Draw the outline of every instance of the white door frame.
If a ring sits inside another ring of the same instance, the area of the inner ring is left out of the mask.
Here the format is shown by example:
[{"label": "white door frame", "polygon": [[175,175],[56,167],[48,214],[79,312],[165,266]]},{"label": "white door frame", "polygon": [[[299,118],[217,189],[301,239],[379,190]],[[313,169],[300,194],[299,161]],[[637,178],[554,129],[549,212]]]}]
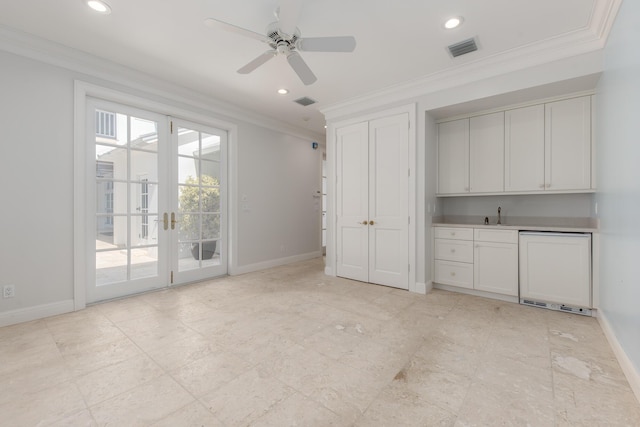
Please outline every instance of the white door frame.
[{"label": "white door frame", "polygon": [[227,203],[228,233],[227,237],[228,247],[228,270],[232,271],[236,263],[234,255],[236,233],[234,233],[236,212],[235,202],[237,190],[236,186],[237,160],[236,151],[238,128],[236,124],[214,118],[210,116],[149,99],[78,80],[74,84],[74,233],[74,310],[80,310],[86,307],[87,300],[86,289],[86,274],[87,256],[93,256],[93,248],[87,248],[87,237],[85,208],[87,201],[88,183],[93,183],[94,179],[88,180],[88,176],[93,177],[94,171],[87,171],[86,152],[86,110],[88,97],[96,98],[198,123],[227,131],[229,151],[227,156],[228,198]]},{"label": "white door frame", "polygon": [[409,230],[409,292],[421,292],[416,285],[416,271],[417,267],[416,250],[417,237],[416,233],[417,215],[417,180],[418,160],[416,154],[416,104],[410,104],[400,107],[370,113],[350,119],[334,122],[329,122],[327,128],[327,189],[328,193],[327,202],[327,242],[325,274],[336,277],[336,266],[337,260],[336,255],[337,229],[336,225],[337,217],[337,193],[336,178],[337,156],[337,142],[336,133],[338,128],[362,122],[405,113],[409,114],[409,165],[410,171],[409,190],[409,215],[410,219]]}]

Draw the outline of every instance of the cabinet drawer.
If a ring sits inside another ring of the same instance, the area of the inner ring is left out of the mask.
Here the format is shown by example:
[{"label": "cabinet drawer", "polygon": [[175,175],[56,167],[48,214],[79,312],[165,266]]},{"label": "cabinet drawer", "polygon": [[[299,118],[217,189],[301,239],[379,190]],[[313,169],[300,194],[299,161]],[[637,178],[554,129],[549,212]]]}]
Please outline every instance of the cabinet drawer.
[{"label": "cabinet drawer", "polygon": [[435,260],[435,273],[434,277],[436,283],[461,287],[471,289],[473,289],[473,264],[438,260]]},{"label": "cabinet drawer", "polygon": [[508,243],[518,243],[518,230],[500,230],[481,228],[483,229],[474,229],[474,240],[477,241],[489,242]]},{"label": "cabinet drawer", "polygon": [[435,227],[435,238],[438,239],[470,240],[469,241],[473,240],[473,228],[459,228]]},{"label": "cabinet drawer", "polygon": [[435,259],[460,262],[473,263],[473,241],[442,239],[435,239]]}]

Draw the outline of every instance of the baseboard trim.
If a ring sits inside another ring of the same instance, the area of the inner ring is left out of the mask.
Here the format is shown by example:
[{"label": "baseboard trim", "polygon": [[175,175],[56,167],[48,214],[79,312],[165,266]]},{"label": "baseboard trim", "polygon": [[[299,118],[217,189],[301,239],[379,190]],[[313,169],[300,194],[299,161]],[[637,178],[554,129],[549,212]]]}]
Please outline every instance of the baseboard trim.
[{"label": "baseboard trim", "polygon": [[323,256],[321,251],[314,252],[276,259],[263,262],[234,267],[229,269],[229,275],[233,276],[243,274],[259,271],[292,263],[296,262],[305,261]]},{"label": "baseboard trim", "polygon": [[494,293],[465,288],[450,285],[446,285],[435,283],[432,287],[437,289],[477,296],[492,299],[508,302],[519,304],[519,301],[518,297],[505,295]]},{"label": "baseboard trim", "polygon": [[420,294],[426,294],[427,292],[428,284],[419,282],[416,282],[415,284],[415,288],[412,290],[409,291]]},{"label": "baseboard trim", "polygon": [[425,294],[432,291],[433,289],[433,281],[429,280],[425,285]]},{"label": "baseboard trim", "polygon": [[0,313],[0,327],[31,321],[74,311],[74,299],[57,302],[8,311],[9,312]]},{"label": "baseboard trim", "polygon": [[640,404],[640,373],[629,358],[623,348],[620,344],[608,320],[602,310],[598,310],[598,314],[597,319],[620,365],[638,401]]}]

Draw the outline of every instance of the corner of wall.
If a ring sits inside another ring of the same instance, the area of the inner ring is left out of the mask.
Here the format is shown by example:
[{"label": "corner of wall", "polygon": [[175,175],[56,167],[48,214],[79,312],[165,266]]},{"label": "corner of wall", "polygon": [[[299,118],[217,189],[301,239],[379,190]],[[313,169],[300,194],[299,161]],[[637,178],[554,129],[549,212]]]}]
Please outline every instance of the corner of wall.
[{"label": "corner of wall", "polygon": [[603,310],[597,310],[597,319],[623,371],[639,403],[640,403],[640,372],[627,355],[617,338]]}]

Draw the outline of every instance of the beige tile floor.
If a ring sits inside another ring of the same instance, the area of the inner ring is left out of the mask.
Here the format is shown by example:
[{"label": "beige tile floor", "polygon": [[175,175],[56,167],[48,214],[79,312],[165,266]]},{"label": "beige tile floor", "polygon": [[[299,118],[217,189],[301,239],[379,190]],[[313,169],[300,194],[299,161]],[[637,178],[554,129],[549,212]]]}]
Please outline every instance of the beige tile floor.
[{"label": "beige tile floor", "polygon": [[255,273],[171,289],[93,306],[82,311],[0,329],[0,426],[245,426],[555,426],[640,426],[640,407],[595,319],[435,290],[427,296],[325,276],[321,258]]}]

